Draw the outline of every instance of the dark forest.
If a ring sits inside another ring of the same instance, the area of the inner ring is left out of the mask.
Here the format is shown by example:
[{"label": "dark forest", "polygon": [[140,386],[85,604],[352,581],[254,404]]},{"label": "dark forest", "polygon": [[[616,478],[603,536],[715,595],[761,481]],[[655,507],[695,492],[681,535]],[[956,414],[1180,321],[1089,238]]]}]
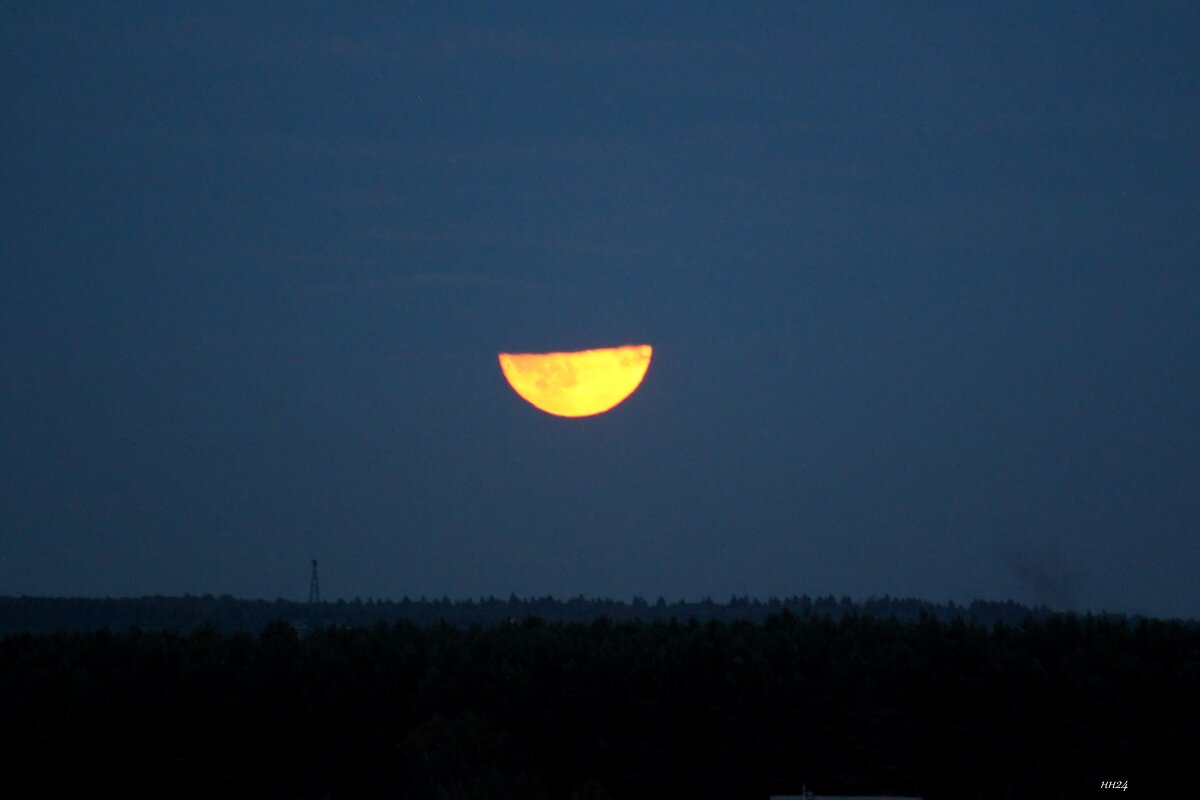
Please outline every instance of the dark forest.
[{"label": "dark forest", "polygon": [[44,795],[82,777],[128,795],[307,797],[537,798],[764,797],[810,788],[822,793],[894,793],[936,798],[1094,797],[1102,779],[1127,779],[1135,797],[1180,778],[1200,736],[1200,629],[1182,622],[1050,614],[1013,624],[921,613],[912,621],[848,608],[839,615],[783,609],[756,620],[659,619],[550,621],[530,616],[490,625],[399,621],[356,626],[327,624],[307,630],[283,619],[256,632],[110,630],[7,635],[0,639],[0,706],[5,710],[0,765],[10,786]]}]

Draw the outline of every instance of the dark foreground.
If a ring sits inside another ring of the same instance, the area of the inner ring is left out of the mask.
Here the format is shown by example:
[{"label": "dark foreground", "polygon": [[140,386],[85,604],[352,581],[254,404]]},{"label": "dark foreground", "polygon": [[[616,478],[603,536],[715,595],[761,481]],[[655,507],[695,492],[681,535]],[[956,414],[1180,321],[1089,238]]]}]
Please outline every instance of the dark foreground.
[{"label": "dark foreground", "polygon": [[840,620],[784,613],[760,622],[543,623],[534,619],[487,627],[419,626],[410,622],[359,628],[326,627],[301,638],[287,622],[270,626],[259,636],[215,632],[18,634],[0,639],[0,774],[5,796],[56,796],[55,789],[81,782],[128,796],[391,797],[429,798],[756,798],[798,792],[802,783],[823,793],[898,793],[935,798],[1102,797],[1101,780],[1128,780],[1126,797],[1144,796],[1190,778],[1185,770],[1200,739],[1200,630],[1179,623],[1067,617],[988,627],[957,621],[898,622],[850,614]]}]

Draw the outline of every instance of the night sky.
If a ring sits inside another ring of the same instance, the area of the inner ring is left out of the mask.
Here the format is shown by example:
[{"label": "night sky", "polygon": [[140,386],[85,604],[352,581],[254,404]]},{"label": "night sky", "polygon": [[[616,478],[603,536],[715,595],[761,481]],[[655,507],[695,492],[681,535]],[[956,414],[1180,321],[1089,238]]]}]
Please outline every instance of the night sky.
[{"label": "night sky", "polygon": [[[1007,3],[551,4],[139,4],[3,3],[0,27],[0,594],[111,596],[184,593],[306,598],[309,558],[319,559],[326,598],[545,595],[686,599],[792,595],[915,596],[935,601],[1009,598],[1059,608],[1200,617],[1200,6],[1192,3]],[[522,401],[503,381],[496,354],[651,343],[655,355],[642,388],[610,413],[576,420],[548,416]]]}]

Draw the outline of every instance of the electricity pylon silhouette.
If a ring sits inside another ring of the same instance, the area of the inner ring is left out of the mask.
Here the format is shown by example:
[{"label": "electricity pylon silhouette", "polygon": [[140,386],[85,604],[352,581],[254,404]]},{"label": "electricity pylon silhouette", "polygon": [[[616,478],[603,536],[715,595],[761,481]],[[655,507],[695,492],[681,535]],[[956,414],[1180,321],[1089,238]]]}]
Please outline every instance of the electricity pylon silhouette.
[{"label": "electricity pylon silhouette", "polygon": [[318,563],[314,558],[311,562],[311,574],[309,596],[309,603],[320,603],[320,596],[318,574]]}]

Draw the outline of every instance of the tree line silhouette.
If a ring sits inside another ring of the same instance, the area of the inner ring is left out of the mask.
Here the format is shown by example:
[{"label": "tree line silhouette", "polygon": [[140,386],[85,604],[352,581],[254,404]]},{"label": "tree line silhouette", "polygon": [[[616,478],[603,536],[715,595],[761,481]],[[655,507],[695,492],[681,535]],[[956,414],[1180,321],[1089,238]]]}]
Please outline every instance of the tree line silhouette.
[{"label": "tree line silhouette", "polygon": [[272,622],[286,619],[303,632],[330,624],[360,626],[405,619],[424,625],[443,623],[460,626],[497,624],[534,615],[547,622],[588,621],[602,617],[618,622],[637,620],[762,621],[785,610],[800,615],[814,614],[838,619],[850,613],[912,622],[926,615],[944,621],[958,618],[987,625],[1002,622],[1015,625],[1030,617],[1041,620],[1055,613],[1046,607],[1030,608],[1012,601],[975,601],[968,605],[939,604],[912,598],[879,597],[856,603],[847,597],[802,595],[764,600],[736,595],[723,604],[708,598],[697,602],[635,599],[630,602],[579,597],[562,600],[551,597],[499,599],[494,597],[453,601],[447,599],[360,600],[313,603],[238,599],[230,596],[179,596],[158,596],[135,598],[60,598],[0,596],[0,634],[12,632],[49,633],[61,630],[189,630],[207,625],[221,632],[259,632]]},{"label": "tree line silhouette", "polygon": [[763,798],[809,787],[824,792],[898,793],[937,798],[1093,797],[1102,779],[1128,780],[1132,791],[1185,776],[1200,737],[1200,630],[1177,621],[1059,615],[990,624],[924,614],[911,622],[849,610],[839,616],[783,610],[760,620],[659,620],[548,622],[532,616],[493,625],[418,624],[408,620],[365,626],[324,625],[302,634],[286,620],[269,624],[257,634],[216,630],[23,633],[0,637],[0,780],[21,795],[49,796],[80,775],[121,795],[301,797],[526,798]]}]

